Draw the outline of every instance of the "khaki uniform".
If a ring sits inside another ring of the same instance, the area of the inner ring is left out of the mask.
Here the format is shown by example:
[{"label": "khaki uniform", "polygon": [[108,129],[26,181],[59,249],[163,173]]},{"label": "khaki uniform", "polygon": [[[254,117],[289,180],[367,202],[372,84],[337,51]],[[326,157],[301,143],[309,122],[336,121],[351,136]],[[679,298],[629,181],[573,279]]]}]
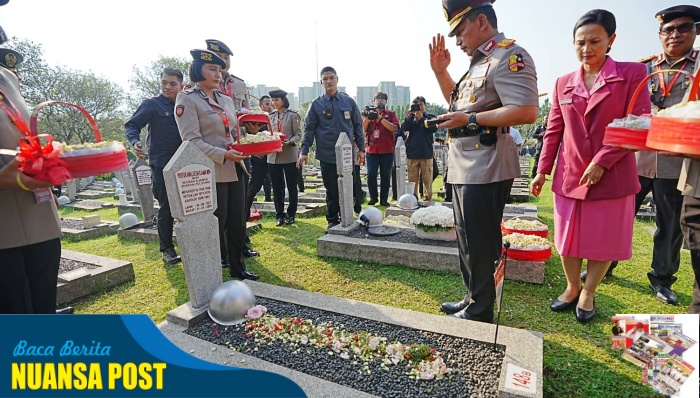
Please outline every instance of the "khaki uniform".
[{"label": "khaki uniform", "polygon": [[[474,53],[469,70],[459,84],[457,100],[453,104],[454,110],[468,113],[494,109],[506,105],[529,106],[538,106],[538,96],[534,63],[528,53],[513,40],[506,39],[503,33],[499,33],[477,49]],[[448,182],[452,184],[486,184],[515,178],[521,175],[516,145],[508,130],[508,126],[493,126],[499,127],[497,144],[490,146],[481,145],[478,136],[455,138],[450,139],[448,162],[449,173]]]},{"label": "khaki uniform", "polygon": [[245,81],[228,73],[220,84],[219,89],[226,95],[233,99],[235,110],[239,111],[243,108],[250,108],[250,93],[245,83]]},{"label": "khaki uniform", "polygon": [[299,114],[292,110],[286,109],[281,116],[277,110],[273,111],[270,115],[270,120],[273,131],[278,131],[286,134],[286,139],[290,141],[290,144],[283,144],[283,152],[275,152],[267,155],[267,162],[273,164],[283,164],[296,162],[298,158],[298,149],[297,145],[301,140],[302,135],[301,126],[301,118]]},{"label": "khaki uniform", "polygon": [[[33,192],[18,189],[0,189],[0,215],[6,228],[0,235],[0,249],[6,249],[24,246],[59,238],[61,234],[60,222],[55,205],[53,201],[37,204]],[[29,123],[29,110],[19,91],[19,82],[15,74],[4,68],[0,67],[0,88],[8,98],[17,108],[25,121]],[[5,112],[0,109],[0,148],[14,150],[18,148],[21,134]],[[12,160],[12,156],[0,155],[0,169]]]},{"label": "khaki uniform", "polygon": [[231,137],[227,139],[223,121],[217,112],[224,112],[229,117],[229,128],[232,136],[234,135],[238,124],[233,102],[230,98],[215,89],[216,101],[208,97],[196,83],[194,88],[179,93],[176,99],[175,106],[176,121],[182,140],[190,141],[194,144],[208,157],[215,163],[215,174],[217,183],[238,181],[235,162],[225,160],[226,145],[231,142]]},{"label": "khaki uniform", "polygon": [[[638,175],[649,178],[678,179],[683,161],[683,158],[661,155],[656,151],[641,151],[636,154],[637,159]],[[652,99],[653,108],[657,110],[676,105],[682,101],[691,83],[691,78],[685,75],[679,76],[668,95],[661,101],[662,90],[660,84],[660,79],[664,79],[667,85],[677,74],[670,72],[663,74],[656,75],[649,80]],[[683,66],[683,70],[691,72],[697,67],[700,49],[691,49],[683,58],[677,61],[672,65],[667,61],[663,53],[647,63],[649,73],[659,70],[679,69]]]}]

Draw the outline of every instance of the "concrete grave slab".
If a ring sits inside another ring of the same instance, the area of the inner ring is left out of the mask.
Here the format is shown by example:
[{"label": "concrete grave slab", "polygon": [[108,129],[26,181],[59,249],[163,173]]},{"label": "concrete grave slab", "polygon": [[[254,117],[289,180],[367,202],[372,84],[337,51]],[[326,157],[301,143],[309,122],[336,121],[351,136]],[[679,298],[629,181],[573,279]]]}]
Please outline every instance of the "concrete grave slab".
[{"label": "concrete grave slab", "polygon": [[[86,224],[83,219],[75,218],[65,218],[61,220],[62,228],[62,232],[64,236],[76,239],[91,239],[107,235],[116,234],[119,227],[119,222],[101,221],[94,225]],[[85,216],[84,218],[93,216]]]},{"label": "concrete grave slab", "polygon": [[110,197],[114,195],[113,192],[102,191],[92,190],[87,190],[76,193],[76,199],[86,199],[91,200]]},{"label": "concrete grave slab", "polygon": [[[321,216],[325,215],[327,211],[327,205],[324,203],[298,203],[298,206],[296,214],[296,218],[307,218]],[[275,213],[276,211],[273,202],[254,202],[254,207],[260,211],[264,213]]]},{"label": "concrete grave slab", "polygon": [[111,202],[105,202],[94,200],[77,200],[60,207],[65,207],[72,208],[76,210],[87,211],[87,212],[96,211],[106,208],[111,208],[115,206],[115,204]]},{"label": "concrete grave slab", "polygon": [[96,266],[92,269],[80,268],[65,273],[59,274],[58,278],[57,293],[57,303],[63,303],[69,302],[81,297],[95,293],[104,291],[109,288],[134,280],[135,277],[132,263],[127,261],[120,260],[67,250],[63,249],[61,253],[62,258],[89,264]]},{"label": "concrete grave slab", "polygon": [[[131,228],[125,230],[123,229],[117,229],[116,232],[119,237],[139,240],[145,243],[155,242],[159,241],[156,225],[149,221],[144,221]],[[262,229],[262,224],[258,222],[248,222],[246,226],[248,233],[252,234]],[[175,229],[172,234],[176,243],[177,241],[177,233]]]}]

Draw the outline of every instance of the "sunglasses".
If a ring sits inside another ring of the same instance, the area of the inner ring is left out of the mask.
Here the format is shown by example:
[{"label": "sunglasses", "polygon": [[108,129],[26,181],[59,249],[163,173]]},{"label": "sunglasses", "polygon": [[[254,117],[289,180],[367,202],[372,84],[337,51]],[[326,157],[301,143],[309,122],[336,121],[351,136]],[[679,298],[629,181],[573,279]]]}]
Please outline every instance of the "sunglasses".
[{"label": "sunglasses", "polygon": [[664,36],[672,35],[676,29],[679,33],[679,34],[683,34],[688,32],[692,30],[696,25],[700,24],[700,22],[688,22],[675,26],[669,26],[659,30],[659,33]]}]

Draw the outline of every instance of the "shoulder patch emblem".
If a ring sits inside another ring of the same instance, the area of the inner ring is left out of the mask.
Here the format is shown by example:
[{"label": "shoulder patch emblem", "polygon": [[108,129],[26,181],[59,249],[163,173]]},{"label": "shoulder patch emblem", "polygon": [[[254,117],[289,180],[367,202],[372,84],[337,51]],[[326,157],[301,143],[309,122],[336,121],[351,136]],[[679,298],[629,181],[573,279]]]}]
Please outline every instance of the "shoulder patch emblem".
[{"label": "shoulder patch emblem", "polygon": [[513,39],[504,39],[500,41],[499,41],[497,45],[497,47],[503,48],[505,49],[509,48],[514,45],[514,43],[517,41]]},{"label": "shoulder patch emblem", "polygon": [[517,72],[521,70],[525,69],[525,64],[522,57],[521,53],[516,53],[509,56],[509,70],[512,72]]},{"label": "shoulder patch emblem", "polygon": [[636,62],[641,63],[646,63],[653,60],[658,56],[656,55],[650,55],[652,56],[645,57],[636,61]]},{"label": "shoulder patch emblem", "polygon": [[177,105],[176,107],[175,114],[179,117],[181,117],[183,115],[185,107],[183,106],[185,105]]}]

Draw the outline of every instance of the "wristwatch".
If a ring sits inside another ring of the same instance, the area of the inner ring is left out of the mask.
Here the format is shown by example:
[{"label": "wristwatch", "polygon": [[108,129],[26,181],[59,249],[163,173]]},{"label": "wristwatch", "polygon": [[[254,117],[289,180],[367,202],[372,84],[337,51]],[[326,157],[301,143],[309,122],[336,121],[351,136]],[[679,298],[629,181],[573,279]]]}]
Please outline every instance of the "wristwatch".
[{"label": "wristwatch", "polygon": [[465,128],[471,132],[475,132],[480,131],[481,127],[476,121],[476,117],[477,113],[473,111],[470,115],[469,120],[469,124]]}]

